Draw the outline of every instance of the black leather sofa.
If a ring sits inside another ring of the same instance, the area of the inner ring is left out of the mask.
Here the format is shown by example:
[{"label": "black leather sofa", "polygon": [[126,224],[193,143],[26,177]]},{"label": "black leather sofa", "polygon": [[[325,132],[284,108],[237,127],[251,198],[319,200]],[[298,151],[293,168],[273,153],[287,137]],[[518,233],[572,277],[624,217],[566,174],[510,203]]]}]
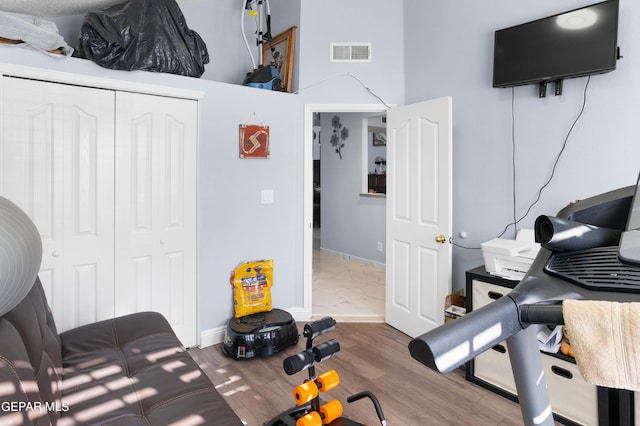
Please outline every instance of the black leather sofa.
[{"label": "black leather sofa", "polygon": [[137,313],[76,328],[58,335],[42,286],[37,276],[42,251],[39,234],[28,217],[9,201],[0,197],[0,425],[239,425],[243,424],[217,391],[212,383],[180,343],[163,316],[154,312]]}]

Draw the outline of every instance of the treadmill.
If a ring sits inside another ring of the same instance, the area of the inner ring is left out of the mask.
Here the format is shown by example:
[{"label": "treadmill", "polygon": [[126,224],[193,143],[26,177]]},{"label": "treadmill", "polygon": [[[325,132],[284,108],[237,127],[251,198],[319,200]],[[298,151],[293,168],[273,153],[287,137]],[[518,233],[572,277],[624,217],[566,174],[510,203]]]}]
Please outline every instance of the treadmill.
[{"label": "treadmill", "polygon": [[[412,357],[428,367],[441,373],[450,372],[506,339],[524,425],[550,425],[554,424],[541,357],[534,324],[563,324],[562,301],[567,299],[640,302],[640,176],[636,185],[601,194],[565,207],[555,217],[539,216],[535,223],[536,242],[541,243],[541,248],[529,271],[510,293],[464,316],[413,339],[408,346]],[[619,409],[600,414],[600,425],[613,424],[620,425],[633,424],[633,414],[630,409],[633,399],[632,391],[610,390],[612,397],[619,405]]]}]

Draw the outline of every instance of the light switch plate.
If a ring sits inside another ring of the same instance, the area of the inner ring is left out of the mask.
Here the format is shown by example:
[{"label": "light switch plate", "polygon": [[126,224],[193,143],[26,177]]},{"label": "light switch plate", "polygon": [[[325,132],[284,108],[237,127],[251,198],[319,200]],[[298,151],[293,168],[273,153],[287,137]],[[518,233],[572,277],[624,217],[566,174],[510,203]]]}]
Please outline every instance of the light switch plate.
[{"label": "light switch plate", "polygon": [[261,204],[273,204],[274,200],[274,194],[273,190],[262,190],[261,193]]}]

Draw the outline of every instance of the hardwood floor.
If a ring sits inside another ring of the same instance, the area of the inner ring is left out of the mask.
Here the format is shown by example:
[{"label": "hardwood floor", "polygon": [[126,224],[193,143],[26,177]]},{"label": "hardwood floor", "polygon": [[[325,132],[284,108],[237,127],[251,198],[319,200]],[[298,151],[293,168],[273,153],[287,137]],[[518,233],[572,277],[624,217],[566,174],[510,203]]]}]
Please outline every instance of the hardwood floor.
[{"label": "hardwood floor", "polygon": [[[366,399],[350,404],[346,403],[346,397],[364,390],[372,391],[379,400],[389,425],[403,426],[446,425],[522,425],[519,405],[466,381],[461,369],[443,376],[430,370],[411,358],[407,348],[410,338],[384,323],[338,323],[334,332],[318,337],[314,345],[333,338],[339,341],[342,350],[336,356],[316,365],[317,375],[334,368],[339,373],[341,385],[323,396],[324,400],[339,399],[343,405],[345,415],[356,421],[370,425],[380,424],[372,404]],[[285,358],[304,349],[306,341],[301,338],[297,345],[271,357],[237,361],[223,356],[220,345],[189,351],[241,419],[249,426],[261,425],[283,411],[295,405],[292,394],[293,388],[303,382],[308,375],[307,370],[288,377],[281,366]],[[297,324],[301,334],[304,324]]]}]

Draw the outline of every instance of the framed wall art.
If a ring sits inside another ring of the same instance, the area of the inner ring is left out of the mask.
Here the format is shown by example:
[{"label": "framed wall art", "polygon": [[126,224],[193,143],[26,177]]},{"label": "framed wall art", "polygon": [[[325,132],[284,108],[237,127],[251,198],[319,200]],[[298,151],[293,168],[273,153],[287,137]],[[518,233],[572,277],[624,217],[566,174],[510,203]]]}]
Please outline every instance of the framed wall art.
[{"label": "framed wall art", "polygon": [[286,92],[291,92],[291,80],[294,56],[295,37],[297,26],[293,27],[276,36],[270,41],[264,42],[262,46],[263,52],[263,65],[273,65],[277,69],[284,84],[284,88]]},{"label": "framed wall art", "polygon": [[373,134],[372,141],[372,145],[375,146],[386,146],[386,132],[374,132]]},{"label": "framed wall art", "polygon": [[251,125],[241,124],[239,134],[240,132],[240,152],[239,154],[240,158],[269,158],[269,126],[257,125]]}]

